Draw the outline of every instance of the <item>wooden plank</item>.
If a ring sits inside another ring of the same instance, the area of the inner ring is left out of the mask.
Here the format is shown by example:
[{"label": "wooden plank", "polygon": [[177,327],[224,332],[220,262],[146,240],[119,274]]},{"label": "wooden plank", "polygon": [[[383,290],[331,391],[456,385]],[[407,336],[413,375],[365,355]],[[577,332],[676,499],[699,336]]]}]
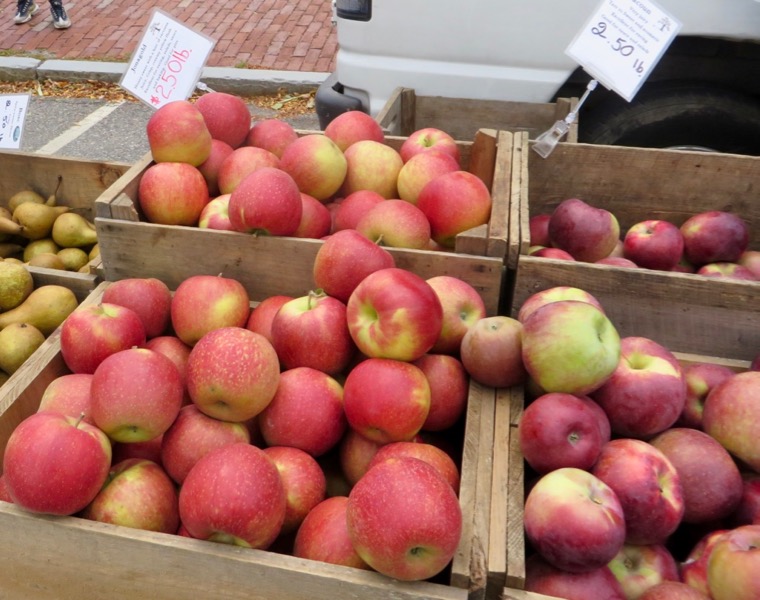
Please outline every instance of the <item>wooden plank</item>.
[{"label": "wooden plank", "polygon": [[152,154],[148,152],[132,166],[118,179],[95,200],[95,212],[97,217],[106,218],[112,218],[111,206],[119,195],[124,194],[134,202],[136,203],[138,195],[138,188],[140,178],[144,172],[152,163]]},{"label": "wooden plank", "polygon": [[526,560],[523,523],[524,519],[524,463],[519,443],[518,426],[524,406],[524,391],[520,388],[512,388],[510,395],[510,418],[512,425],[510,430],[509,451],[508,489],[507,522],[507,572],[505,585],[512,588],[523,589],[525,580],[525,566]]},{"label": "wooden plank", "polygon": [[493,156],[489,156],[488,164],[491,165],[492,171],[491,179],[489,186],[492,192],[492,206],[489,224],[487,256],[503,258],[507,255],[508,246],[510,207],[510,189],[511,175],[514,169],[513,134],[505,131],[499,131],[497,141],[497,153]]},{"label": "wooden plank", "polygon": [[[98,282],[98,278],[95,274],[66,271],[41,267],[27,266],[28,271],[32,274],[35,285],[35,288],[44,285],[60,285],[68,288],[72,290],[80,302],[84,300],[95,288]],[[91,261],[91,264],[100,261]]]},{"label": "wooden plank", "polygon": [[510,437],[511,429],[510,414],[511,406],[510,399],[511,393],[509,389],[497,389],[495,401],[493,460],[492,467],[490,533],[488,554],[489,558],[489,580],[487,590],[487,596],[492,599],[506,584],[508,556],[507,536],[509,497]]},{"label": "wooden plank", "polygon": [[407,136],[415,130],[415,94],[413,89],[400,87],[394,90],[384,106],[380,111],[375,118],[387,135]]}]

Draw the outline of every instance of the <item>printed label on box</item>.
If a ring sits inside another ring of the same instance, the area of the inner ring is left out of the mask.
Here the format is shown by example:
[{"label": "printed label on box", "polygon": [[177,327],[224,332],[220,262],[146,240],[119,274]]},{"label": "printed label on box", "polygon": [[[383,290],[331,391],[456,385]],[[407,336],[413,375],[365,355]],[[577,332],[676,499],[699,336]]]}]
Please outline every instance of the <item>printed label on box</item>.
[{"label": "printed label on box", "polygon": [[24,124],[30,98],[30,94],[10,94],[0,96],[0,149],[20,149]]}]

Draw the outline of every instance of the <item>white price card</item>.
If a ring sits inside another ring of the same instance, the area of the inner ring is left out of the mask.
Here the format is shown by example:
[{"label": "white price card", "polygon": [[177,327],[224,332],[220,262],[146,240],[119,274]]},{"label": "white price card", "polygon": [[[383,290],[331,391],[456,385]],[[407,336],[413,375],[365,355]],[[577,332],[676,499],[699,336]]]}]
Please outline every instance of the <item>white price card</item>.
[{"label": "white price card", "polygon": [[0,149],[20,149],[24,124],[30,98],[30,94],[11,94],[7,95],[0,95]]},{"label": "white price card", "polygon": [[627,100],[631,101],[680,29],[682,23],[649,0],[602,0],[600,5],[568,47],[566,53],[583,67],[590,75]]},{"label": "white price card", "polygon": [[155,9],[137,46],[128,67],[120,81],[120,86],[150,106],[157,109],[167,103],[177,100],[185,100],[189,98],[201,76],[204,65],[216,42],[210,38],[182,24],[160,9]]}]

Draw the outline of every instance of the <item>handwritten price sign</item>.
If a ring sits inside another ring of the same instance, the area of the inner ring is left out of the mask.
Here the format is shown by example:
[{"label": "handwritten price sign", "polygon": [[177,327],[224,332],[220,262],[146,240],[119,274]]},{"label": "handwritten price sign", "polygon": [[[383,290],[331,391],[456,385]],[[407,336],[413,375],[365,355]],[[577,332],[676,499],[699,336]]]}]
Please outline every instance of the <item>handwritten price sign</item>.
[{"label": "handwritten price sign", "polygon": [[186,100],[193,92],[202,72],[203,67],[215,44],[213,40],[178,22],[160,9],[154,9],[152,16],[125,72],[120,81],[122,87],[147,104],[157,109],[169,102],[177,100]]},{"label": "handwritten price sign", "polygon": [[0,149],[16,149],[20,148],[23,128],[30,98],[30,94],[11,94],[0,96]]},{"label": "handwritten price sign", "polygon": [[650,0],[603,0],[600,5],[566,50],[566,54],[580,64],[593,77],[629,101],[633,98],[680,29],[682,24]]}]

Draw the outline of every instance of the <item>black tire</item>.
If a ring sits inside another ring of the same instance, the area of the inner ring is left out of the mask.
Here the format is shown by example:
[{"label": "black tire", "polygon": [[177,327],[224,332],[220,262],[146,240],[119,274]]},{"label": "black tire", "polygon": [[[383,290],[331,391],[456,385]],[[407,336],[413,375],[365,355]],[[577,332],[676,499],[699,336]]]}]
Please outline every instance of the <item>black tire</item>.
[{"label": "black tire", "polygon": [[691,148],[760,156],[760,100],[749,96],[694,84],[667,84],[643,89],[630,103],[611,93],[586,112],[582,106],[579,115],[579,140],[586,143],[664,148]]}]

